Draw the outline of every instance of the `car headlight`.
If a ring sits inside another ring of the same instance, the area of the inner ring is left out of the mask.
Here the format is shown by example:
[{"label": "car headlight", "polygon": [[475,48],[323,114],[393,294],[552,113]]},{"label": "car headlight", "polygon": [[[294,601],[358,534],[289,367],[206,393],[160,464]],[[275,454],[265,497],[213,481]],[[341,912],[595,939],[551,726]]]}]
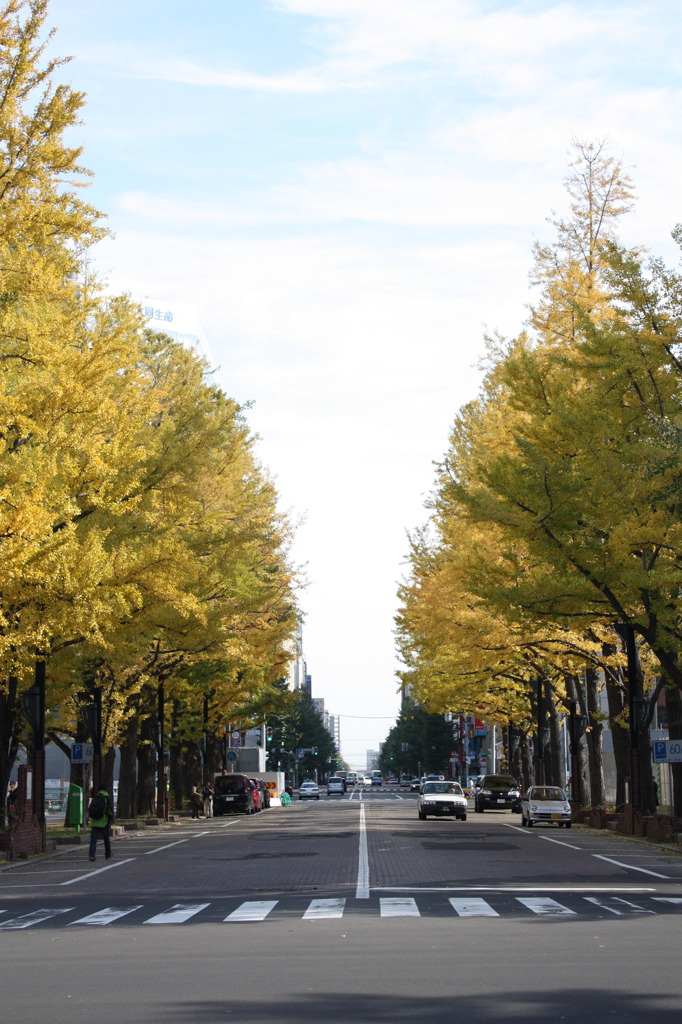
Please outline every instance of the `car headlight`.
[{"label": "car headlight", "polygon": [[569,813],[571,812],[570,803],[569,805],[568,803],[564,805],[564,810]]},{"label": "car headlight", "polygon": [[492,795],[492,792],[489,790],[482,789],[480,792],[481,795],[490,796]]}]

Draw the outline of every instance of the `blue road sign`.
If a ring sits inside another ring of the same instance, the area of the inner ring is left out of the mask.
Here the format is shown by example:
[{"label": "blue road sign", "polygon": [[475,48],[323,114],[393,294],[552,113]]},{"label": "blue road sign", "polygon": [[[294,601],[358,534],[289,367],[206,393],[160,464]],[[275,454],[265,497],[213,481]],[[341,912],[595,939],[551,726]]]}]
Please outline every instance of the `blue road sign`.
[{"label": "blue road sign", "polygon": [[233,762],[237,760],[237,751],[233,749],[229,749],[226,756],[228,761]]},{"label": "blue road sign", "polygon": [[682,763],[682,740],[672,740],[658,740],[653,742],[653,758],[656,763]]},{"label": "blue road sign", "polygon": [[92,762],[94,749],[92,744],[73,743],[71,747],[71,762],[75,764],[80,764]]}]

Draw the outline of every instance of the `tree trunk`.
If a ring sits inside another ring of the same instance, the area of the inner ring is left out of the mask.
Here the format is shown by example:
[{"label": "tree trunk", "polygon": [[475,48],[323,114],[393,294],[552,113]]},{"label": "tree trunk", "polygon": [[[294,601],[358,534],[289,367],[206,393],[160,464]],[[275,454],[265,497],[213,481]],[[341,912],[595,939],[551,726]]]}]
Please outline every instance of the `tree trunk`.
[{"label": "tree trunk", "polygon": [[561,742],[559,720],[553,688],[548,685],[546,691],[547,696],[548,730],[549,739],[546,762],[546,781],[551,785],[563,787],[563,774],[561,764]]},{"label": "tree trunk", "polygon": [[533,781],[533,768],[529,734],[525,729],[520,731],[518,748],[520,752],[520,776],[523,783],[522,788],[524,793]]},{"label": "tree trunk", "polygon": [[132,714],[126,723],[123,738],[120,749],[119,788],[116,810],[117,818],[132,819],[136,818],[137,798],[137,756],[139,737],[138,733],[139,725],[139,719],[137,714]]},{"label": "tree trunk", "polygon": [[597,672],[593,667],[588,667],[585,672],[586,684],[586,701],[590,728],[587,738],[589,765],[590,789],[590,802],[592,807],[604,807],[606,802],[603,757],[603,727],[600,711],[598,677]]},{"label": "tree trunk", "polygon": [[583,715],[582,706],[583,697],[578,679],[573,673],[565,676],[566,689],[568,699],[575,705],[576,718],[573,727],[576,731],[575,740],[575,752],[570,751],[571,759],[571,794],[575,793],[575,798],[582,808],[587,806],[587,762],[584,732],[580,730],[578,716]]},{"label": "tree trunk", "polygon": [[[665,697],[668,720],[668,738],[677,740],[682,739],[682,695],[678,687],[667,686],[665,690]],[[675,817],[682,818],[682,763],[675,763],[671,765],[673,782],[672,811]]]},{"label": "tree trunk", "polygon": [[137,784],[137,814],[144,816],[155,815],[156,811],[156,783],[158,719],[154,712],[142,720],[140,732],[140,740],[137,752],[138,786]]},{"label": "tree trunk", "polygon": [[[616,772],[616,809],[621,811],[625,804],[626,794],[626,780],[630,774],[629,732],[626,726],[625,710],[627,702],[627,692],[620,673],[609,667],[604,666],[605,682]],[[603,653],[607,657],[613,654],[617,648],[610,646],[604,646]]]},{"label": "tree trunk", "polygon": [[19,745],[19,739],[17,727],[17,717],[20,713],[18,698],[18,681],[16,677],[10,676],[6,692],[0,692],[0,824],[6,824],[6,796],[12,770],[16,761]]}]

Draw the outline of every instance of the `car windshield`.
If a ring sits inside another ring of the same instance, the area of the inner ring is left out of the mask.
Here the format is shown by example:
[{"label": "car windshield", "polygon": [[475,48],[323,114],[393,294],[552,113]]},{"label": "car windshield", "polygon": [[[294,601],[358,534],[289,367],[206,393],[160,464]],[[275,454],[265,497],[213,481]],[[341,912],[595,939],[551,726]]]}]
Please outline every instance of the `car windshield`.
[{"label": "car windshield", "polygon": [[214,789],[216,794],[221,794],[242,792],[244,788],[244,783],[241,777],[220,776],[215,779]]},{"label": "car windshield", "polygon": [[531,792],[531,798],[535,800],[544,801],[563,801],[565,798],[564,794],[559,788],[553,787],[536,787]]},{"label": "car windshield", "polygon": [[436,782],[430,782],[425,784],[424,789],[424,793],[462,793],[461,788],[458,783]]},{"label": "car windshield", "polygon": [[484,780],[484,787],[492,787],[515,788],[518,786],[512,777],[498,776],[486,776]]}]

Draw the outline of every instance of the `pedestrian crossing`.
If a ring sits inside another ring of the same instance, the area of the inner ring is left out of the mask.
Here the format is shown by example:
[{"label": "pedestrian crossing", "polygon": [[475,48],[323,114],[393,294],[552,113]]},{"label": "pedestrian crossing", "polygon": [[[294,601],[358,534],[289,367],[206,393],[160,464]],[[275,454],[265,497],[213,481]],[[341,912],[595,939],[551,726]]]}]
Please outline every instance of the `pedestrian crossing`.
[{"label": "pedestrian crossing", "polygon": [[576,919],[581,917],[602,918],[628,918],[666,913],[682,912],[682,897],[617,895],[605,894],[589,896],[567,893],[561,900],[546,896],[517,896],[497,894],[486,898],[468,896],[432,898],[426,902],[410,896],[388,896],[366,900],[339,898],[300,900],[247,900],[233,905],[233,901],[183,902],[159,910],[138,903],[98,908],[84,915],[75,906],[43,907],[14,915],[5,907],[0,909],[0,932],[47,926],[82,927],[102,927],[120,923],[128,925],[181,925],[189,922],[219,924],[260,923],[279,919],[289,922],[295,917],[303,921],[338,920],[361,915],[383,919],[434,917],[448,917],[453,921],[475,918],[506,918],[522,916]]}]

